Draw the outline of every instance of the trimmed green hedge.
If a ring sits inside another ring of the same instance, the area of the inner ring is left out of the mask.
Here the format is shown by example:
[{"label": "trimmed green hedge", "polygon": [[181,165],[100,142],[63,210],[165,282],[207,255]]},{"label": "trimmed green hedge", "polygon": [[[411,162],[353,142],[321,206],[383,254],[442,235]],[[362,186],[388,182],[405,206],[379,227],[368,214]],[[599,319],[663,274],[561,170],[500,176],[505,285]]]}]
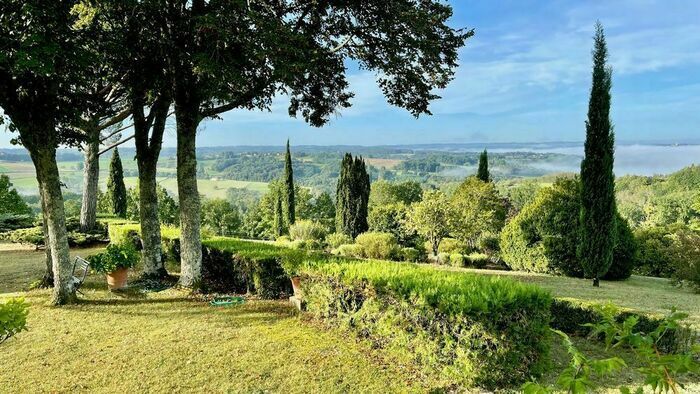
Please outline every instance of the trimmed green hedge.
[{"label": "trimmed green hedge", "polygon": [[249,292],[268,299],[275,299],[291,293],[291,283],[289,277],[296,273],[296,268],[308,255],[305,251],[281,247],[261,242],[254,242],[224,237],[214,237],[203,242],[202,280],[201,287],[202,291],[223,293],[238,292]]},{"label": "trimmed green hedge", "polygon": [[[555,299],[552,304],[551,312],[552,318],[551,323],[551,327],[559,330],[571,335],[584,336],[590,334],[590,328],[583,325],[590,323],[596,323],[603,318],[593,307],[596,303],[589,303],[571,299]],[[660,348],[665,352],[670,353],[681,352],[690,347],[695,341],[693,329],[687,327],[680,327],[666,333],[660,343]],[[631,315],[636,315],[639,319],[636,327],[640,331],[648,333],[654,331],[663,319],[644,314],[628,311],[621,311],[617,317],[617,321],[621,322]]]},{"label": "trimmed green hedge", "polygon": [[544,372],[548,364],[551,295],[540,288],[507,279],[483,276],[460,272],[450,272],[413,264],[381,261],[340,261],[305,264],[301,269],[304,297],[309,312],[334,324],[344,326],[404,359],[440,374],[447,382],[492,388],[518,384]]}]

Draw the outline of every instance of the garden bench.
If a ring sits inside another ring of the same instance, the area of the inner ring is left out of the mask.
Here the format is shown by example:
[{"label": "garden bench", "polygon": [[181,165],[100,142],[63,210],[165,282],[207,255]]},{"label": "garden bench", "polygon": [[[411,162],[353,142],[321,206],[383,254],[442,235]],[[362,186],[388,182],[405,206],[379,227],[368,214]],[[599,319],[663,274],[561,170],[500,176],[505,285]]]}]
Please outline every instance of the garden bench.
[{"label": "garden bench", "polygon": [[89,271],[90,263],[86,260],[78,256],[77,256],[74,261],[72,272],[72,278],[71,278],[73,285],[77,292],[84,295],[80,290],[80,288],[84,281]]}]

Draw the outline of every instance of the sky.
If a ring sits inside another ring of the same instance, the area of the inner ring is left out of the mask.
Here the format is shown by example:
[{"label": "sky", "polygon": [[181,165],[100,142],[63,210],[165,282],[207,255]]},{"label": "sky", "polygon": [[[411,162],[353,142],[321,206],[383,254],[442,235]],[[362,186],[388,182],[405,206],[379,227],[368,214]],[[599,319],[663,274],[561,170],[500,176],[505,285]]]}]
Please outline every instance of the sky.
[{"label": "sky", "polygon": [[[600,20],[606,32],[613,71],[612,114],[617,140],[621,142],[700,142],[700,0],[539,1],[535,0],[475,1],[451,0],[455,15],[449,23],[456,28],[474,28],[476,33],[460,51],[459,67],[454,80],[447,89],[436,92],[442,97],[431,105],[432,116],[413,117],[404,110],[389,105],[376,85],[375,75],[352,67],[348,69],[350,88],[355,94],[352,108],[341,111],[323,128],[313,128],[287,115],[288,98],[275,98],[271,111],[231,111],[218,120],[210,120],[203,123],[198,135],[198,146],[263,145],[282,145],[288,137],[294,145],[380,145],[434,143],[581,141],[585,138],[584,124],[590,85],[592,39],[595,21]],[[167,146],[175,146],[174,127],[170,127],[163,143]],[[9,146],[10,133],[1,133],[0,147]]]}]

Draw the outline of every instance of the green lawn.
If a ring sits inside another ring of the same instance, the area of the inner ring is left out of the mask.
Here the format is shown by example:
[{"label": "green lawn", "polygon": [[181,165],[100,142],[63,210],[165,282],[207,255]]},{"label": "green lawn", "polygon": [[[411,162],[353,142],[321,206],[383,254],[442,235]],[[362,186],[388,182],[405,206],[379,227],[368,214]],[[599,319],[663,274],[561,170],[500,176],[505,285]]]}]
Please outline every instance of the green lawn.
[{"label": "green lawn", "polygon": [[[420,373],[338,330],[328,329],[300,314],[285,301],[250,300],[242,306],[229,308],[213,308],[203,300],[173,289],[157,293],[111,293],[106,290],[103,276],[91,275],[85,285],[80,304],[58,308],[47,306],[49,290],[21,291],[43,270],[42,253],[29,250],[11,251],[0,249],[0,302],[12,296],[23,296],[30,303],[29,330],[0,346],[0,392],[71,392],[243,392],[247,393],[278,392],[302,393],[313,392],[426,392],[436,387],[434,381]],[[93,250],[78,251],[82,254],[92,254]]]},{"label": "green lawn", "polygon": [[[227,180],[198,179],[198,187],[200,194],[210,198],[226,198],[228,189],[232,188],[247,189],[261,193],[266,193],[268,190],[268,183],[262,182]],[[177,182],[175,174],[169,178],[158,178],[159,184],[163,186],[166,190],[173,195],[177,195]],[[128,188],[136,185],[137,181],[137,177],[126,177],[124,181]]]}]

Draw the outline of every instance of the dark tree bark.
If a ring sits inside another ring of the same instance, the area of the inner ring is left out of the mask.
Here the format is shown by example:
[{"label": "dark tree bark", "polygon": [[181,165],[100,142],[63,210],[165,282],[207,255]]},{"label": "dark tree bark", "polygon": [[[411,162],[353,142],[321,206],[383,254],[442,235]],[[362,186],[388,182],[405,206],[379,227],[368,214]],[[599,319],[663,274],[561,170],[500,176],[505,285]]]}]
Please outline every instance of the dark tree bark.
[{"label": "dark tree bark", "polygon": [[80,218],[80,225],[81,231],[86,232],[92,231],[95,227],[96,223],[96,217],[99,175],[99,159],[100,137],[99,129],[96,127],[87,131],[88,140],[85,144],[84,149],[84,167],[82,196],[82,200]]}]

